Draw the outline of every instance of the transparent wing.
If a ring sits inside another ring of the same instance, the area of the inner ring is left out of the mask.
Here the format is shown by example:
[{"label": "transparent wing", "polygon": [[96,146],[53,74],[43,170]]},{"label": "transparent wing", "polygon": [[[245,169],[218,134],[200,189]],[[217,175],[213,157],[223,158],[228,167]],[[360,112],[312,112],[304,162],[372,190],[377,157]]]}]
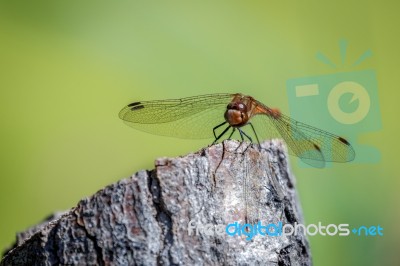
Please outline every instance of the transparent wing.
[{"label": "transparent wing", "polygon": [[[281,114],[277,119],[266,115],[258,114],[252,118],[252,123],[254,126],[257,133],[262,139],[274,137],[282,137],[288,145],[290,153],[300,158],[306,163],[315,167],[323,167],[325,161],[340,162],[345,162],[352,161],[355,157],[355,152],[351,145],[344,139],[338,136],[328,132],[308,125],[291,118],[283,114]],[[263,108],[269,108],[258,102]]]},{"label": "transparent wing", "polygon": [[[288,147],[288,151],[289,153],[298,157],[303,161],[308,164],[314,167],[321,168],[325,166],[325,159],[322,152],[314,146],[314,143],[308,139],[302,132],[292,128],[291,126],[272,118],[266,115],[257,115],[252,119],[252,123],[258,136],[260,139],[283,138]],[[247,128],[246,132],[249,130]]]},{"label": "transparent wing", "polygon": [[124,122],[133,128],[153,134],[183,138],[197,139],[214,137],[213,132],[213,128],[225,121],[224,114],[227,104],[235,97],[231,94],[211,94],[179,99],[150,101],[135,102],[128,105],[120,111],[119,116]]},{"label": "transparent wing", "polygon": [[278,123],[276,121],[275,124],[279,123],[280,124],[290,125],[291,132],[293,132],[292,135],[296,136],[301,133],[301,135],[306,137],[313,145],[316,148],[320,150],[323,155],[324,161],[339,162],[346,162],[354,160],[355,156],[355,151],[347,140],[341,137],[323,130],[303,123],[295,120],[283,114]]}]

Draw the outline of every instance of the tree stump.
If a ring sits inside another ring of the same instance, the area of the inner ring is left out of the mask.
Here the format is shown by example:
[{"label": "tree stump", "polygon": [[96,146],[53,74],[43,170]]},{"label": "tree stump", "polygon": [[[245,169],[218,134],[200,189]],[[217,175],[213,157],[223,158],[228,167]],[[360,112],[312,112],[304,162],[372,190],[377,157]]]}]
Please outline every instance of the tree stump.
[{"label": "tree stump", "polygon": [[[294,185],[295,181],[289,170],[285,147],[280,140],[271,140],[258,145],[228,141],[209,147],[183,157],[171,158],[163,158],[156,160],[154,170],[138,172],[131,177],[117,182],[80,201],[74,208],[24,232],[17,235],[17,244],[5,254],[0,265],[52,265],[56,264],[91,265],[241,265],[312,265],[309,247],[306,237],[302,231],[294,235],[279,235],[279,224],[289,224],[302,223],[303,218]],[[274,224],[266,231],[260,231],[255,235],[255,224],[265,225]],[[228,224],[229,231],[230,235],[224,230]],[[238,227],[247,223],[245,227]]]}]

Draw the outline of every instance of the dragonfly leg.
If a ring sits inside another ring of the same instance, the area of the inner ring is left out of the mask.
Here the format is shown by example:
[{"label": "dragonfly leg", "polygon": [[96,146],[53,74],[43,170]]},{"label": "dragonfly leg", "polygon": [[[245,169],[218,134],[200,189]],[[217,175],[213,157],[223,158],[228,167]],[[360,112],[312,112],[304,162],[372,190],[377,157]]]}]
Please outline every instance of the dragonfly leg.
[{"label": "dragonfly leg", "polygon": [[218,140],[228,131],[231,126],[230,125],[217,137],[216,138],[213,143],[213,144],[217,143]]},{"label": "dragonfly leg", "polygon": [[[216,140],[214,142],[218,141],[217,140],[217,137],[215,133],[215,130],[227,123],[225,120],[224,122],[218,125],[213,128],[213,133]],[[219,138],[221,136],[220,134]]]},{"label": "dragonfly leg", "polygon": [[236,129],[234,127],[231,133],[228,138],[228,140],[230,140]]},{"label": "dragonfly leg", "polygon": [[244,141],[243,133],[242,130],[239,129],[239,131],[242,142]]},{"label": "dragonfly leg", "polygon": [[244,141],[243,135],[249,139],[251,143],[253,142],[251,138],[243,131],[239,128],[238,129],[241,136],[242,141]]},{"label": "dragonfly leg", "polygon": [[[241,140],[242,140],[238,146],[235,150],[236,152],[239,149],[244,142],[244,138],[243,136],[247,137],[250,141],[252,144],[252,139],[243,131],[239,128],[237,128],[240,134]],[[244,151],[243,152],[244,154],[247,150],[247,149],[252,145],[248,145]]]},{"label": "dragonfly leg", "polygon": [[257,134],[252,124],[253,123],[248,122],[250,123],[246,123],[250,125],[253,131],[253,133],[254,133],[257,140],[258,144],[260,144],[260,142],[258,138]]}]

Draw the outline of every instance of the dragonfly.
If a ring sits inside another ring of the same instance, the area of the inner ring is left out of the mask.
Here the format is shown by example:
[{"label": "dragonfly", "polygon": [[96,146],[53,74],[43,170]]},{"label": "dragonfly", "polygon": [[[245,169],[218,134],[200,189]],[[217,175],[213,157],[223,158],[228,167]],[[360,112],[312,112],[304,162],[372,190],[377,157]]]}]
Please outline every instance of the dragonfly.
[{"label": "dragonfly", "polygon": [[349,162],[355,159],[355,152],[349,141],[342,137],[321,129],[306,124],[289,117],[276,108],[271,108],[252,97],[239,93],[218,93],[175,99],[131,102],[119,112],[119,117],[128,125],[136,129],[153,134],[180,138],[199,139],[214,138],[213,145],[229,133],[228,140],[237,132],[243,142],[245,138],[252,142],[254,137],[258,141],[270,138],[282,138],[287,144],[289,153],[300,158],[304,162],[314,167],[323,168],[326,162]]}]

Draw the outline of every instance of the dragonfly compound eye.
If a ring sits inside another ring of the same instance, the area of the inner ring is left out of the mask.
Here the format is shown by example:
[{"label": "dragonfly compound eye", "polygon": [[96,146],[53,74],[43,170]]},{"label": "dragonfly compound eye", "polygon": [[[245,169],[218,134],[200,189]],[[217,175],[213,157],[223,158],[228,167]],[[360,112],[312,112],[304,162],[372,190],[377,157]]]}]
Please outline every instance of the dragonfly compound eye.
[{"label": "dragonfly compound eye", "polygon": [[242,126],[248,122],[247,108],[246,105],[240,102],[233,102],[229,104],[228,103],[227,109],[225,113],[225,118],[228,123],[232,126],[238,127]]},{"label": "dragonfly compound eye", "polygon": [[231,102],[233,103],[229,103],[227,107],[228,110],[235,110],[243,112],[247,112],[247,107],[244,103],[238,102]]}]

